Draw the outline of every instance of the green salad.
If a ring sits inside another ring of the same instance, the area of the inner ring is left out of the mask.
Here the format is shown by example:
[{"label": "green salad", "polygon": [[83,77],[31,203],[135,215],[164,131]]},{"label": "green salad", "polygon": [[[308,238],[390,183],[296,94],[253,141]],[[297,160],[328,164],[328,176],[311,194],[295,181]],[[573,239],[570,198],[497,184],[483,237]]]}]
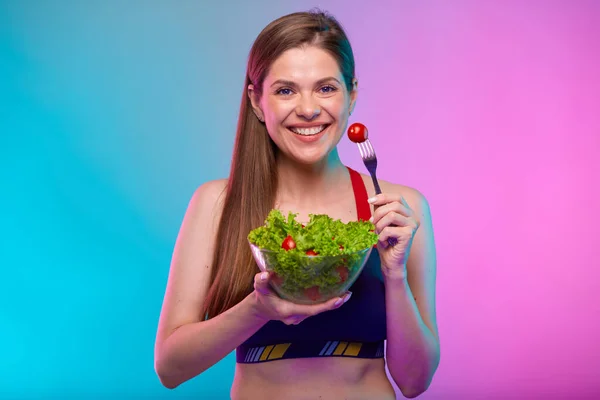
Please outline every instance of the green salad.
[{"label": "green salad", "polygon": [[378,237],[374,232],[375,226],[369,221],[353,221],[345,223],[323,214],[309,214],[310,220],[305,226],[296,220],[297,214],[289,213],[286,219],[279,210],[275,209],[269,213],[264,225],[251,231],[247,237],[250,242],[263,250],[268,268],[273,270],[272,281],[282,296],[297,298],[308,298],[314,301],[323,296],[338,292],[348,279],[354,277],[357,271],[363,266],[367,252],[377,243]]}]

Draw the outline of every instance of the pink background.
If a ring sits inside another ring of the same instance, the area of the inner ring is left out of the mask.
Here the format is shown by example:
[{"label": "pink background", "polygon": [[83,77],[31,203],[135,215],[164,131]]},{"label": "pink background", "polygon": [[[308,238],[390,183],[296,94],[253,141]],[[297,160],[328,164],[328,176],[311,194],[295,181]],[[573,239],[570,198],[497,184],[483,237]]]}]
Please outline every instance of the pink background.
[{"label": "pink background", "polygon": [[[394,6],[341,10],[339,17],[349,29],[357,55],[360,98],[353,120],[367,124],[380,161],[381,177],[418,188],[429,200],[433,215],[438,255],[438,318],[442,348],[441,364],[431,388],[423,398],[482,398],[483,393],[497,394],[491,398],[542,398],[581,398],[594,392],[600,399],[600,244],[597,234],[600,198],[600,2],[568,1],[442,1],[403,3]],[[362,167],[350,142],[342,146],[349,164]],[[372,22],[382,20],[377,29]]]}]

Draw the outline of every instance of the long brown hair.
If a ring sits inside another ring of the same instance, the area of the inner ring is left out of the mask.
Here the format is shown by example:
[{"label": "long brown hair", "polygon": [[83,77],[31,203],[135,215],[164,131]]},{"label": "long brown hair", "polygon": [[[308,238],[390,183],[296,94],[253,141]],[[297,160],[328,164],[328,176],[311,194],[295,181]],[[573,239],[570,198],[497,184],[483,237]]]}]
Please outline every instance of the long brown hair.
[{"label": "long brown hair", "polygon": [[307,45],[314,45],[330,53],[336,60],[342,73],[347,90],[351,90],[355,67],[352,49],[343,29],[334,17],[317,10],[289,14],[274,21],[264,28],[255,41],[250,51],[239,116],[231,168],[214,250],[210,286],[205,303],[203,314],[206,318],[211,318],[227,310],[242,300],[253,290],[253,277],[258,271],[247,242],[247,235],[253,229],[263,224],[266,217],[274,205],[278,181],[276,163],[277,148],[271,139],[264,124],[254,114],[247,93],[248,85],[253,84],[257,95],[261,97],[263,83],[273,62],[285,51]]}]

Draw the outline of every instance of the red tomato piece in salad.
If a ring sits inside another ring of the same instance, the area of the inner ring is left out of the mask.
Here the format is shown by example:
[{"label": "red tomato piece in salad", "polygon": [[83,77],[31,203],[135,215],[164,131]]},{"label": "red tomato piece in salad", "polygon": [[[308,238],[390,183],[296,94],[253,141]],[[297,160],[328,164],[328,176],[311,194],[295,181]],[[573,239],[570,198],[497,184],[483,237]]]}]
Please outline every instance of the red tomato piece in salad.
[{"label": "red tomato piece in salad", "polygon": [[312,286],[312,287],[304,289],[304,293],[305,297],[306,297],[313,301],[317,301],[319,298],[320,297],[319,288],[318,286]]},{"label": "red tomato piece in salad", "polygon": [[340,266],[336,267],[336,271],[337,271],[340,277],[340,283],[342,283],[346,282],[349,276],[349,271],[347,267],[345,266]]},{"label": "red tomato piece in salad", "polygon": [[270,281],[277,286],[281,286],[282,285],[284,280],[281,276],[274,272],[272,272]]},{"label": "red tomato piece in salad", "polygon": [[284,250],[288,251],[292,249],[296,248],[296,244],[292,237],[289,234],[283,241],[281,246]]}]

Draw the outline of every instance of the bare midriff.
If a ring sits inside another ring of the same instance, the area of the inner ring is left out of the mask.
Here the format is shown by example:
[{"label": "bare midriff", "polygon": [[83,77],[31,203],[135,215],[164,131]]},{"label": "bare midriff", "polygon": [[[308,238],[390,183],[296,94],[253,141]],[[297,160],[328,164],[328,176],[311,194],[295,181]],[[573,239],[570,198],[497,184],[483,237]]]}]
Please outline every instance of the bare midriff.
[{"label": "bare midriff", "polygon": [[352,359],[337,357],[319,358],[287,359],[255,364],[236,364],[236,371],[230,397],[234,400],[275,399],[298,400],[313,399],[326,400],[396,400],[394,389],[389,380],[386,373],[384,359]]}]

